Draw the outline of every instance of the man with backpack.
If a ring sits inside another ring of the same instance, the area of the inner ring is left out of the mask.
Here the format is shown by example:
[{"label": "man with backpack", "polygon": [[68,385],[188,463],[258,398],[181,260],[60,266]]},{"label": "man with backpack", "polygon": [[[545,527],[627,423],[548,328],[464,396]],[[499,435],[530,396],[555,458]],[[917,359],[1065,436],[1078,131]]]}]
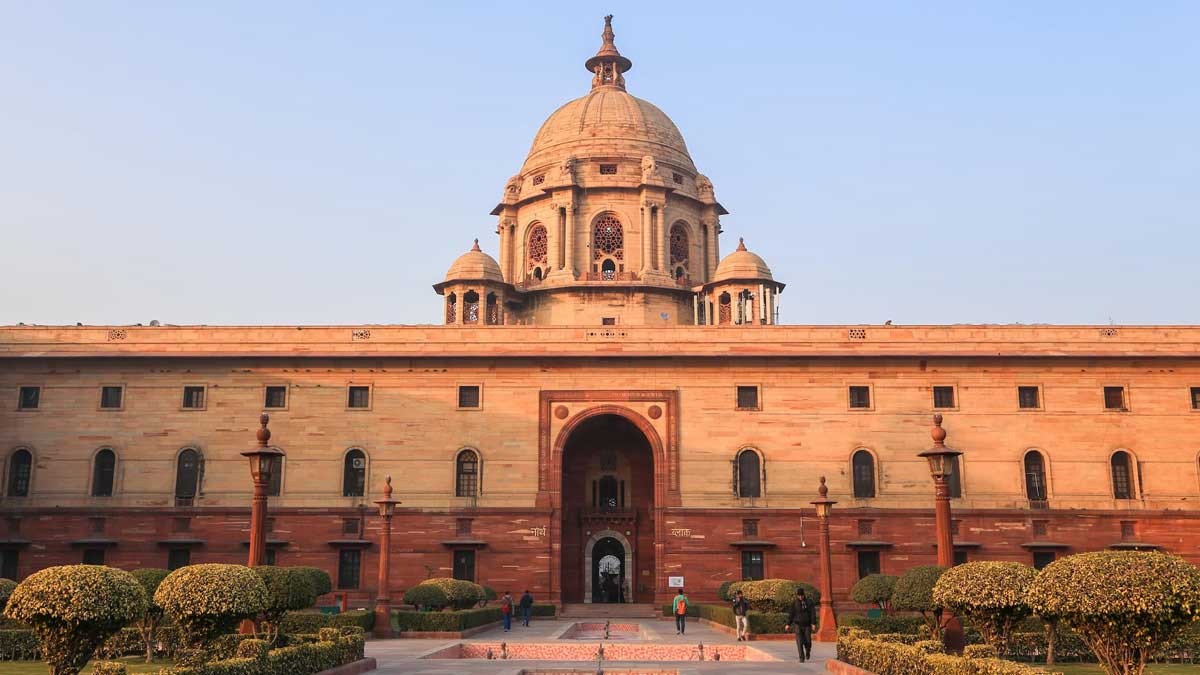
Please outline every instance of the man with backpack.
[{"label": "man with backpack", "polygon": [[677,635],[684,635],[686,626],[686,618],[689,602],[681,586],[678,593],[673,600],[672,607],[672,612],[675,617],[677,630]]},{"label": "man with backpack", "polygon": [[510,591],[506,591],[501,600],[500,606],[502,614],[504,632],[509,632],[511,628],[511,621],[513,610],[514,599],[511,595]]},{"label": "man with backpack", "polygon": [[534,602],[533,597],[527,589],[519,600],[519,606],[522,612],[523,624],[527,628],[530,624],[531,609]]}]

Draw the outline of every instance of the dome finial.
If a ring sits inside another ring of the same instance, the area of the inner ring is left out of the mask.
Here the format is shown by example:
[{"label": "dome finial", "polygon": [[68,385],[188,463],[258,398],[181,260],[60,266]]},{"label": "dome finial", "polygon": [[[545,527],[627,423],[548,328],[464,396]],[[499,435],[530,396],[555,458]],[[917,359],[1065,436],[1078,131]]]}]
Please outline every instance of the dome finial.
[{"label": "dome finial", "polygon": [[631,69],[632,63],[629,59],[621,55],[614,43],[615,36],[611,23],[613,15],[605,15],[605,26],[602,36],[602,46],[596,54],[585,62],[585,66],[589,72],[593,73],[592,89],[602,86],[614,86],[624,89],[624,79],[622,73]]},{"label": "dome finial", "polygon": [[736,250],[739,251],[746,251],[748,250],[745,245],[744,242],[744,238],[740,237],[739,238],[739,243]]},{"label": "dome finial", "polygon": [[473,251],[477,252],[481,251],[478,238],[475,238],[474,241],[471,251]]}]

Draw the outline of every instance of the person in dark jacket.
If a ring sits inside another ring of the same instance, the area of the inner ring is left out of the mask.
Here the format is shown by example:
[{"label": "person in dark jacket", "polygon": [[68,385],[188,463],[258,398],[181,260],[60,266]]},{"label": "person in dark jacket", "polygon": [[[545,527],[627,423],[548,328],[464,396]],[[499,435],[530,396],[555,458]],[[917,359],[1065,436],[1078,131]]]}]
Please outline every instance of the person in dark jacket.
[{"label": "person in dark jacket", "polygon": [[748,635],[747,614],[749,610],[749,604],[745,599],[742,591],[739,590],[735,592],[735,597],[732,602],[732,611],[735,618],[735,622],[737,637],[737,641],[748,641]]},{"label": "person in dark jacket", "polygon": [[796,597],[789,611],[785,633],[794,624],[795,630],[797,647],[799,654],[799,659],[802,663],[811,657],[811,631],[816,618],[811,602],[806,598],[805,591],[801,588],[797,588]]},{"label": "person in dark jacket", "polygon": [[530,624],[531,609],[534,602],[533,597],[527,589],[519,600],[519,606],[522,613],[523,625],[527,628]]}]

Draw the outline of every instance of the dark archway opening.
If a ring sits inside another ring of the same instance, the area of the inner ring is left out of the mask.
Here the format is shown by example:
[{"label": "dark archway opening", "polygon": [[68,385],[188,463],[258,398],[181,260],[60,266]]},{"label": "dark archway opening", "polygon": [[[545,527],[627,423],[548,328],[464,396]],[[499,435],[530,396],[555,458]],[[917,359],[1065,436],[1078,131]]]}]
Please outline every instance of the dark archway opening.
[{"label": "dark archway opening", "polygon": [[[586,419],[573,430],[564,445],[562,463],[562,528],[561,579],[562,601],[567,603],[651,601],[655,591],[654,530],[653,516],[655,467],[651,445],[637,425],[620,415],[606,414]],[[618,572],[613,571],[613,557],[618,564]],[[628,546],[617,538],[623,536]]]}]

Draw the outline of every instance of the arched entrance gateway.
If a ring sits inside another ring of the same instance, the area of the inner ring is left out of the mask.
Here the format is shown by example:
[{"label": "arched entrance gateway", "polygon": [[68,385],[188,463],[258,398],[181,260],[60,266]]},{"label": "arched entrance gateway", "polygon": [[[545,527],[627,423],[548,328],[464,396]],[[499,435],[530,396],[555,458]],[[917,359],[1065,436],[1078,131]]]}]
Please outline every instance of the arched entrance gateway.
[{"label": "arched entrance gateway", "polygon": [[619,414],[597,414],[582,420],[570,430],[563,446],[562,465],[561,577],[562,601],[566,603],[615,603],[652,601],[655,589],[654,522],[655,465],[651,442],[633,421]]}]

